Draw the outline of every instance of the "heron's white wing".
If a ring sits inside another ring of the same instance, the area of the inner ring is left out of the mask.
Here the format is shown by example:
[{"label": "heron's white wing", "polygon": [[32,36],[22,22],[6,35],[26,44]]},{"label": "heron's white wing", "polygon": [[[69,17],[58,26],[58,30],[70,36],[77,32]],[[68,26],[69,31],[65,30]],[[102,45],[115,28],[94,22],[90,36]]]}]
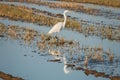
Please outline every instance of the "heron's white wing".
[{"label": "heron's white wing", "polygon": [[58,23],[54,25],[50,31],[49,30],[48,34],[51,34],[56,32],[59,32],[61,29],[63,25],[63,22],[58,22]]}]

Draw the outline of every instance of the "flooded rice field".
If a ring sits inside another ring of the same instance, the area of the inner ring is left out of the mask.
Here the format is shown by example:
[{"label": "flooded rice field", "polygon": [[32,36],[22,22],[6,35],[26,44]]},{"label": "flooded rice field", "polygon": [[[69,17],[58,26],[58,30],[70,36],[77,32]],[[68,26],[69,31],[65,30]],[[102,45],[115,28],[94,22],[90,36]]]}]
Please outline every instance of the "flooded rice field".
[{"label": "flooded rice field", "polygon": [[[120,10],[119,8],[115,9],[110,7],[109,9],[109,7],[99,6],[97,4],[97,8],[96,5],[84,4],[80,4],[83,6],[84,6],[87,10],[89,6],[95,10],[93,13],[89,14],[88,13],[90,12],[83,12],[83,10],[79,11],[76,12],[72,10],[73,12],[69,14],[68,15],[72,18],[78,19],[77,20],[82,22],[84,26],[85,25],[87,24],[90,25],[88,24],[93,25],[97,25],[112,26],[117,26],[117,28],[120,24]],[[63,8],[58,8],[60,9],[56,8],[52,7],[52,8],[48,6],[44,5],[30,4],[32,3],[27,4],[29,3],[14,2],[7,2],[1,1],[0,3],[7,4],[15,5],[24,6],[30,8],[37,9],[38,14],[40,14],[39,11],[43,11],[45,12],[44,14],[46,13],[51,14],[55,14],[53,15],[58,14],[62,14],[65,9]],[[55,4],[57,2],[55,1],[51,1]],[[64,3],[58,2],[62,4]]]},{"label": "flooded rice field", "polygon": [[[28,13],[30,8],[32,13],[35,16],[39,15],[43,15],[49,17],[53,17],[53,19],[58,19],[64,18],[62,14],[66,8],[67,9],[71,10],[71,13],[68,13],[68,19],[74,20],[80,23],[81,30],[79,31],[67,27],[61,30],[58,34],[48,35],[48,33],[52,26],[43,24],[37,22],[32,22],[26,19],[29,17],[25,17],[23,20],[19,18],[15,19],[8,16],[10,15],[1,12],[0,17],[0,80],[8,80],[11,78],[11,80],[42,80],[40,79],[46,80],[50,79],[51,80],[74,80],[72,79],[81,80],[88,80],[86,79],[93,80],[120,80],[120,8],[116,8],[103,6],[99,5],[84,3],[75,3],[73,5],[82,6],[82,8],[74,10],[75,7],[69,6],[72,3],[49,0],[47,0],[40,2],[39,0],[38,4],[33,2],[31,3],[27,2],[18,2],[20,1],[15,2],[14,0],[10,2],[7,0],[1,0],[0,5],[5,4],[9,5],[13,7],[20,6],[25,7],[24,10],[28,9]],[[5,72],[9,76],[2,76]],[[69,7],[65,7],[66,3]],[[75,27],[77,25],[71,24]],[[16,14],[15,17],[19,17]],[[14,78],[10,75],[15,76]],[[21,13],[23,17],[24,14]],[[17,8],[22,9],[21,7]],[[11,13],[10,11],[7,13]],[[54,5],[57,4],[57,6]]]}]

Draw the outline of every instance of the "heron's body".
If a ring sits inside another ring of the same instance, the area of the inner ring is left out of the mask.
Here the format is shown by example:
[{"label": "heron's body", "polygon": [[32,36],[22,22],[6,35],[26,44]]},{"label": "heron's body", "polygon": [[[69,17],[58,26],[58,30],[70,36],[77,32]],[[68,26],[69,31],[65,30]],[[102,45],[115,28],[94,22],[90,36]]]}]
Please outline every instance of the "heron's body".
[{"label": "heron's body", "polygon": [[55,33],[59,33],[63,26],[63,22],[58,22],[58,23],[54,25],[50,31],[49,30],[48,34],[51,34],[55,32]]},{"label": "heron's body", "polygon": [[59,22],[52,27],[52,29],[47,33],[50,34],[55,33],[59,33],[61,29],[65,27],[67,16],[66,18],[66,13],[71,11],[67,10],[65,10],[63,14],[64,16],[64,22]]}]

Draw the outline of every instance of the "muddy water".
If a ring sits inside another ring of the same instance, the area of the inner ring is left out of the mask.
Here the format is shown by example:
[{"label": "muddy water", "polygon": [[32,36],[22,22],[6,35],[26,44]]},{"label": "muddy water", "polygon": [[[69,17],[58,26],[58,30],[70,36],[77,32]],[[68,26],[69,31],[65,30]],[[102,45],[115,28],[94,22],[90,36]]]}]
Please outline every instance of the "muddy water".
[{"label": "muddy water", "polygon": [[[82,21],[86,23],[83,24],[97,25],[112,26],[119,26],[120,24],[120,20],[116,19],[119,18],[120,18],[119,15],[120,17],[120,10],[119,8],[115,9],[117,8],[113,9],[115,8],[110,8],[101,6],[100,8],[100,5],[97,9],[95,5],[94,4],[92,8],[95,9],[101,10],[100,11],[97,16],[86,14],[88,13],[77,12],[73,11],[72,13],[68,14],[69,15],[73,18],[77,18],[78,21]],[[65,9],[55,8],[51,8],[47,6],[43,6],[34,4],[23,3],[17,2],[5,2],[1,1],[0,3],[9,4],[24,6],[28,7],[29,8],[34,8],[40,10],[49,12],[55,14],[62,14]],[[83,7],[88,7],[88,4],[82,4],[80,4],[85,6]]]}]

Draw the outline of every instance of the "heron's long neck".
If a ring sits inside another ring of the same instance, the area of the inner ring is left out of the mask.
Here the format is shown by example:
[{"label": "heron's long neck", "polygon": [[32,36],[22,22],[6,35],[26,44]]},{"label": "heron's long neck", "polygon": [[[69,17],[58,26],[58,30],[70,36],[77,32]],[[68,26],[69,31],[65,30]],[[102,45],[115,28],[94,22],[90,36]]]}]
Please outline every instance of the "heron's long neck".
[{"label": "heron's long neck", "polygon": [[64,17],[63,28],[65,27],[66,21],[67,18],[65,13],[64,12]]}]

